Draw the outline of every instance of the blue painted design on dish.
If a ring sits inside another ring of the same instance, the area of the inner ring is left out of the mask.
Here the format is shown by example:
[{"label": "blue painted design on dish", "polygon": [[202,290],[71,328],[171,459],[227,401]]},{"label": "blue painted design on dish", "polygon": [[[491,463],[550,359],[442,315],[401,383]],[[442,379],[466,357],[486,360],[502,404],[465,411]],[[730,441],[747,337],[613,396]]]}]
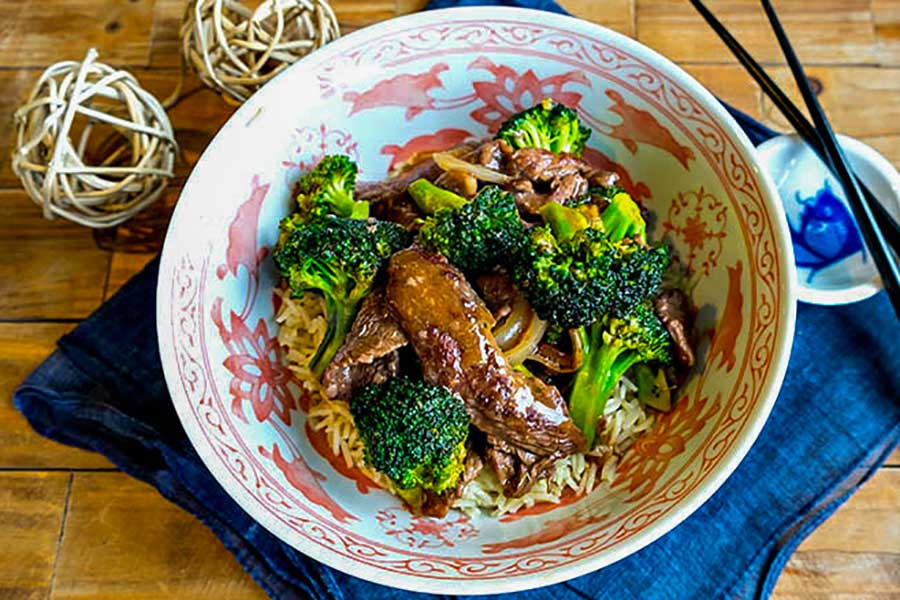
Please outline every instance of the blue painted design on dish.
[{"label": "blue painted design on dish", "polygon": [[796,201],[804,207],[799,216],[799,228],[788,222],[795,253],[796,266],[811,269],[806,281],[810,283],[817,272],[863,250],[861,238],[854,220],[848,208],[840,198],[834,194],[827,180],[813,197],[803,198],[796,192]]}]

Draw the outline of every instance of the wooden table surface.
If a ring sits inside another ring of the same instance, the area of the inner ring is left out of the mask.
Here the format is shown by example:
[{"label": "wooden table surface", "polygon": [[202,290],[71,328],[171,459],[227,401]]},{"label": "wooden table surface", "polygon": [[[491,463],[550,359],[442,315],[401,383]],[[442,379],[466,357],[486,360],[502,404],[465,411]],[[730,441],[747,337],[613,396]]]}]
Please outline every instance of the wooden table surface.
[{"label": "wooden table surface", "polygon": [[[233,110],[212,92],[201,88],[170,112],[184,156],[165,203],[118,231],[94,236],[89,230],[61,221],[46,222],[18,185],[5,153],[0,171],[0,275],[0,598],[85,598],[236,599],[265,597],[206,527],[159,497],[153,489],[120,473],[102,457],[50,442],[33,433],[11,404],[12,389],[53,349],[55,340],[92,312],[151,257],[179,188],[200,150]],[[98,48],[102,61],[129,68],[148,89],[163,99],[173,88],[179,73],[178,33],[183,0],[0,0],[0,146],[12,147],[11,115],[44,66],[59,60],[80,58],[89,45]],[[780,0],[777,5],[801,57],[820,84],[822,101],[837,129],[878,149],[896,166],[900,161],[900,0]],[[900,598],[900,453],[895,453],[885,466],[833,516],[800,546],[779,580],[775,598]],[[563,0],[563,4],[575,14],[628,34],[676,61],[719,96],[774,127],[785,127],[781,118],[689,6],[687,0]],[[709,0],[709,5],[789,90],[790,76],[755,0]],[[420,8],[424,0],[332,1],[345,31]],[[199,85],[191,78],[187,90]]]}]

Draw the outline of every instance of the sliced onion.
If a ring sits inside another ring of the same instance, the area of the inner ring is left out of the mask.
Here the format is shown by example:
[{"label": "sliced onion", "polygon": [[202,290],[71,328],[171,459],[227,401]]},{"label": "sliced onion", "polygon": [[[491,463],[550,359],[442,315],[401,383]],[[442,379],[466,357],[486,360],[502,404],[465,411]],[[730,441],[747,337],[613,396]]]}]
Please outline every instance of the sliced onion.
[{"label": "sliced onion", "polygon": [[508,350],[521,335],[522,331],[530,317],[528,313],[531,309],[519,299],[513,306],[509,314],[493,329],[493,334],[500,348],[505,351]]},{"label": "sliced onion", "polygon": [[465,172],[470,174],[482,181],[499,184],[507,183],[511,178],[507,175],[480,165],[468,162],[459,158],[448,152],[437,152],[432,157],[435,163],[442,169],[446,171],[456,170]]},{"label": "sliced onion", "polygon": [[511,365],[517,365],[523,363],[529,356],[533,354],[543,336],[546,331],[547,325],[545,321],[538,319],[536,316],[528,322],[528,325],[514,346],[505,352],[505,356]]},{"label": "sliced onion", "polygon": [[577,370],[582,365],[584,357],[584,341],[578,329],[569,329],[569,333],[572,347],[572,355],[574,367],[573,370]]},{"label": "sliced onion", "polygon": [[527,360],[535,361],[543,365],[551,371],[558,373],[571,373],[577,371],[583,360],[583,344],[581,339],[576,330],[569,330],[570,336],[572,343],[572,353],[568,354],[547,343],[539,343],[533,353],[527,357]]}]

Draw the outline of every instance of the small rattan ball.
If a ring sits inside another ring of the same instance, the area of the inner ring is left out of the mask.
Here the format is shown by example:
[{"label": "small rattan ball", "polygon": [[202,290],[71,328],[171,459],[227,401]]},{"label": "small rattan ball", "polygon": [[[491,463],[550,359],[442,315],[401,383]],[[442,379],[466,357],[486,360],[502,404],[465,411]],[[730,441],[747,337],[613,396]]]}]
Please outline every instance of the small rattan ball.
[{"label": "small rattan ball", "polygon": [[142,87],[131,74],[97,62],[97,53],[91,48],[82,62],[68,61],[52,65],[40,76],[26,103],[16,111],[17,142],[11,165],[30,197],[43,208],[45,218],[60,216],[80,224],[96,228],[111,227],[123,222],[159,198],[172,175],[177,149],[170,121],[159,101]]},{"label": "small rattan ball", "polygon": [[340,33],[336,17],[330,5],[324,0],[266,0],[254,10],[235,0],[191,0],[186,9],[181,29],[182,51],[184,59],[194,70],[203,82],[234,101],[243,102],[259,87],[291,64],[317,48],[339,37]]}]

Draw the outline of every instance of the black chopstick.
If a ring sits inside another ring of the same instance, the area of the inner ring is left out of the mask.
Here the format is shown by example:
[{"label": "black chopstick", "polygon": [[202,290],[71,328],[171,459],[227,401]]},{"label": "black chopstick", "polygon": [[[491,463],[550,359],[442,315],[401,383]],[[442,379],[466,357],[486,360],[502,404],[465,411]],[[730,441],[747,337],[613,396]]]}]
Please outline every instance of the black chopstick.
[{"label": "black chopstick", "polygon": [[[837,177],[837,169],[832,163],[815,128],[783,91],[768,75],[761,66],[708,9],[701,0],[690,0],[698,12],[723,41],[798,133]],[[900,225],[862,181],[857,178],[866,200],[891,247],[900,253]]]},{"label": "black chopstick", "polygon": [[848,163],[823,110],[811,88],[802,66],[794,51],[775,11],[769,0],[761,0],[762,4],[810,113],[821,141],[844,189],[861,233],[881,276],[884,287],[891,301],[898,319],[900,319],[900,267],[883,234],[875,222],[873,213],[867,202],[863,200],[862,193],[854,176],[848,167]]}]

